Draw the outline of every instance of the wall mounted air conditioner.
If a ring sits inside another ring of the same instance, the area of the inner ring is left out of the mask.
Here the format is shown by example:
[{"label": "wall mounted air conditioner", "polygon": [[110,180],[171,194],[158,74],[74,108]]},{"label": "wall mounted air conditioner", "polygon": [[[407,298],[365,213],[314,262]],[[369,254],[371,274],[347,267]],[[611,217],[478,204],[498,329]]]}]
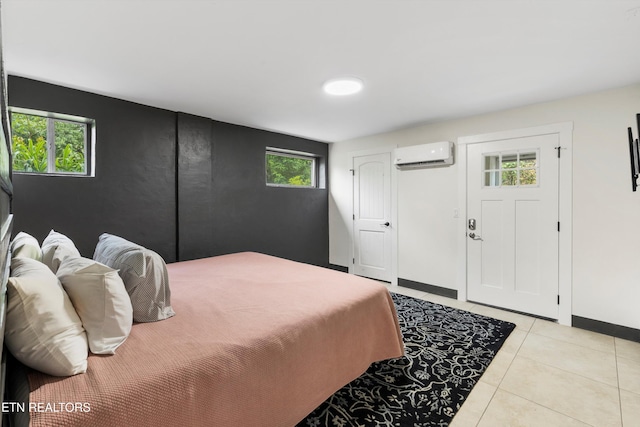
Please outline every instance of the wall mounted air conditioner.
[{"label": "wall mounted air conditioner", "polygon": [[401,147],[395,149],[395,158],[394,163],[398,169],[426,168],[447,165],[452,165],[454,162],[454,146],[453,142],[446,141],[413,146]]}]

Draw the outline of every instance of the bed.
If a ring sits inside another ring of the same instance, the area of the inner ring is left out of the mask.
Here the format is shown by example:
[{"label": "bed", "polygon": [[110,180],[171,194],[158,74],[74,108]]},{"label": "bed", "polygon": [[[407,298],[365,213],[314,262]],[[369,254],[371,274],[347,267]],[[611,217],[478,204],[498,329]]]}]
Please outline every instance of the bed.
[{"label": "bed", "polygon": [[293,426],[340,388],[363,373],[372,362],[402,356],[404,349],[393,302],[386,288],[377,282],[348,274],[252,252],[246,252],[171,264],[167,265],[171,288],[171,302],[176,315],[163,321],[134,324],[129,336],[113,356],[89,355],[87,373],[66,377],[53,377],[24,367],[23,383],[18,379],[12,380],[13,399],[22,392],[27,410],[15,413],[18,424],[34,426],[146,426],[169,425],[194,426]]}]

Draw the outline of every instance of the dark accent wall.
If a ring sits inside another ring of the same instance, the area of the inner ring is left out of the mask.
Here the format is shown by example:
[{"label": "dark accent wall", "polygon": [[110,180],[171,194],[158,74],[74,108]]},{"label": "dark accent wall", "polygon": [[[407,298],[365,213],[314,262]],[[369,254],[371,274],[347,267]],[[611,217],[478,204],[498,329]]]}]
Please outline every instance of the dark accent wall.
[{"label": "dark accent wall", "polygon": [[211,254],[210,246],[214,240],[213,197],[212,159],[213,141],[213,121],[209,119],[185,114],[178,112],[177,117],[178,154],[177,159],[178,180],[177,184],[178,192],[178,210],[177,214],[178,232],[178,260],[194,259],[205,257]]},{"label": "dark accent wall", "polygon": [[256,251],[316,265],[328,266],[328,196],[326,188],[311,189],[267,187],[265,180],[265,148],[269,146],[312,153],[318,156],[324,188],[328,150],[327,144],[296,137],[220,122],[207,118],[169,111],[10,75],[9,80],[9,105],[86,117],[96,119],[96,176],[92,178],[14,175],[15,195],[14,199],[15,231],[28,231],[41,241],[52,228],[71,236],[83,255],[91,257],[99,234],[106,232],[117,234],[157,251],[169,262],[192,259],[242,251]]},{"label": "dark accent wall", "polygon": [[318,156],[321,174],[325,173],[328,148],[326,144],[295,137],[211,120],[179,113],[178,118],[179,260],[250,250],[317,265],[328,266],[328,194],[326,188],[293,188],[271,187],[266,186],[265,159],[266,147],[274,147],[311,153]]},{"label": "dark accent wall", "polygon": [[83,256],[92,257],[98,237],[103,231],[116,234],[155,250],[169,262],[175,261],[176,247],[176,199],[175,182],[176,142],[175,113],[134,103],[19,77],[9,76],[8,87],[9,106],[20,107],[92,118],[96,120],[95,178],[78,177],[39,176],[14,173],[14,190],[13,209],[15,217],[14,231],[27,231],[41,242],[51,229],[64,233],[73,240]]}]

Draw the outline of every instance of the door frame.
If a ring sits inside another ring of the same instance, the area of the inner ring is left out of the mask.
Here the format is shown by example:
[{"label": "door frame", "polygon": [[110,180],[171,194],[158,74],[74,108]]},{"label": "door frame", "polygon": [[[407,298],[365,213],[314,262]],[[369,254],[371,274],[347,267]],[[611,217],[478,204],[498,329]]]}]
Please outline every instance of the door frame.
[{"label": "door frame", "polygon": [[[394,148],[378,148],[376,149],[360,150],[347,153],[348,163],[351,174],[351,180],[350,217],[353,218],[354,212],[354,158],[365,156],[389,153],[390,159],[390,171],[391,175],[390,192],[391,227],[389,229],[391,236],[391,286],[398,286],[397,249],[397,232],[398,228],[397,219],[397,171],[393,164],[393,156]],[[350,258],[353,260],[355,256],[354,246],[353,221],[352,219],[349,226]],[[349,262],[348,271],[349,274],[354,274],[354,266],[353,262]]]},{"label": "door frame", "polygon": [[558,318],[558,324],[571,326],[572,308],[572,164],[573,122],[561,122],[561,123],[468,136],[457,138],[458,185],[458,204],[460,208],[460,221],[457,241],[458,255],[458,263],[456,279],[459,300],[467,301],[467,246],[468,242],[466,225],[467,219],[467,145],[472,144],[501,140],[552,134],[557,134],[560,146],[559,173],[559,193],[558,216],[560,223],[558,262],[559,305]]}]

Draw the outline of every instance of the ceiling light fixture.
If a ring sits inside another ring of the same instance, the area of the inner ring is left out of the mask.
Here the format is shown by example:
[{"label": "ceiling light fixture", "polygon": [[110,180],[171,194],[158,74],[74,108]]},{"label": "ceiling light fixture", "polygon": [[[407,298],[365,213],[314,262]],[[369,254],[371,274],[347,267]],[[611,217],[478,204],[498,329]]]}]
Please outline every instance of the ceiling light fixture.
[{"label": "ceiling light fixture", "polygon": [[363,82],[361,79],[354,77],[347,77],[343,78],[338,78],[329,80],[324,83],[323,88],[326,93],[331,95],[338,96],[352,95],[361,91],[363,87]]}]

